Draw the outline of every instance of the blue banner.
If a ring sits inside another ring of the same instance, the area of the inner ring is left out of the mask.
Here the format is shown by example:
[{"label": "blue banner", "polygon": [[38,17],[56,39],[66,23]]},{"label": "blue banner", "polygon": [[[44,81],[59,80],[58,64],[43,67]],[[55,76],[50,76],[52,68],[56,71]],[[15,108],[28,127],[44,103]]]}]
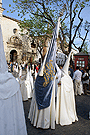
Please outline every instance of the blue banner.
[{"label": "blue banner", "polygon": [[39,76],[39,73],[37,76],[35,83],[35,90],[36,100],[38,107],[38,109],[42,109],[46,108],[50,106],[51,97],[52,95],[53,83],[55,75],[55,69],[56,57],[56,53],[57,43],[56,38],[57,40],[59,29],[60,23],[60,19],[59,17],[58,22],[53,33],[53,37],[50,44],[47,56],[45,62],[45,64],[43,70],[43,76]]}]

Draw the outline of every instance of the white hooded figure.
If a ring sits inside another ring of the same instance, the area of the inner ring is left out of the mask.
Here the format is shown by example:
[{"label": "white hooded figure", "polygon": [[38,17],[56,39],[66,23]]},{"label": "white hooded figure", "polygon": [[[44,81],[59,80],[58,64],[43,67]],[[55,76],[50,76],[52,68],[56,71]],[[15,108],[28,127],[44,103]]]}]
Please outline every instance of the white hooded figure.
[{"label": "white hooded figure", "polygon": [[18,82],[19,82],[18,71],[18,64],[16,67],[15,77]]},{"label": "white hooded figure", "polygon": [[22,75],[22,68],[20,64],[19,66],[19,70],[20,68],[19,73],[19,77],[23,76]]},{"label": "white hooded figure", "polygon": [[61,85],[62,86],[58,87],[57,95],[56,110],[56,124],[60,124],[61,126],[73,124],[71,123],[79,120],[78,119],[76,113],[75,102],[74,91],[72,78],[69,76],[68,72],[70,57],[71,53],[70,53],[67,60],[66,61],[64,66],[62,70]]},{"label": "white hooded figure", "polygon": [[30,71],[29,72],[31,73],[29,73],[31,86],[32,92],[34,87],[33,80],[32,71],[30,67]]},{"label": "white hooded figure", "polygon": [[57,64],[55,64],[56,70],[55,83],[55,97],[57,97],[58,84],[61,78],[61,71]]},{"label": "white hooded figure", "polygon": [[[49,57],[50,59],[48,60],[51,60],[52,57],[53,60],[51,61],[54,61],[56,50],[56,40],[54,39],[57,39],[59,31],[60,23],[60,19],[59,17],[58,22],[56,26],[56,28],[54,32],[53,37],[51,41],[51,43],[48,50],[46,54],[43,62],[39,71],[37,75],[37,78],[34,79],[36,79],[35,82],[33,95],[30,108],[29,115],[28,117],[33,125],[34,126],[37,128],[48,129],[48,128],[55,129],[55,77],[54,75],[53,80],[49,88],[47,89],[50,90],[50,87],[52,87],[51,98],[50,97],[50,102],[46,101],[49,103],[50,103],[49,106],[40,109],[38,104],[37,101],[36,89],[38,88],[38,90],[42,91],[43,92],[38,93],[41,98],[42,98],[42,95],[45,90],[45,89],[42,84],[47,83],[46,82],[45,80],[44,83],[41,83],[40,88],[39,86],[36,88],[36,84],[38,84],[37,81],[39,80],[40,83],[40,80],[38,78],[40,77],[41,81],[45,76],[44,75],[44,71],[46,71],[45,64],[47,65],[48,64],[47,61],[47,57]],[[44,101],[46,96],[46,98],[47,98],[49,94],[49,92],[50,91],[48,91],[45,96],[43,102],[45,103]],[[48,56],[50,56],[49,53],[52,52],[51,55],[52,53],[51,57]],[[41,106],[43,106],[42,104],[41,102]],[[54,70],[49,70],[51,71],[52,71]],[[49,65],[48,68],[49,69]],[[43,90],[42,89],[43,87]]]},{"label": "white hooded figure", "polygon": [[25,84],[27,91],[27,96],[28,98],[32,98],[32,86],[30,78],[30,72],[28,68],[28,65],[27,68],[27,74],[25,82]]},{"label": "white hooded figure", "polygon": [[[20,68],[20,71],[19,71],[19,77],[18,80],[20,85],[20,90],[21,90],[22,97],[23,101],[27,101],[28,100],[28,93],[27,93],[27,88],[25,83],[25,78],[27,77],[25,75],[22,75],[22,67],[21,67],[21,64],[19,68]],[[21,68],[20,67],[21,67]]]},{"label": "white hooded figure", "polygon": [[8,72],[8,69],[5,57],[4,49],[3,45],[3,41],[1,29],[1,24],[0,27],[0,135],[27,135],[25,120],[23,107],[22,98],[21,94],[20,89],[19,83],[18,83],[11,73]]}]

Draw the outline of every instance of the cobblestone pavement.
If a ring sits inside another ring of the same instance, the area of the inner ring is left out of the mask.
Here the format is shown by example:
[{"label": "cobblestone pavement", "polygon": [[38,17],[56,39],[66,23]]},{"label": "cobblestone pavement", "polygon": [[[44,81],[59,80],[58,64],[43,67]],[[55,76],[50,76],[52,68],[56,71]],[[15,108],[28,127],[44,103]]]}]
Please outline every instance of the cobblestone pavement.
[{"label": "cobblestone pavement", "polygon": [[90,135],[90,122],[89,118],[90,104],[90,94],[86,95],[76,96],[75,101],[76,99],[76,108],[79,121],[72,124],[73,125],[64,126],[56,125],[55,130],[49,129],[45,130],[47,129],[42,130],[44,129],[37,129],[31,125],[30,121],[28,119],[28,114],[30,106],[31,100],[26,101],[22,102],[24,103],[24,107],[26,120],[27,129],[28,135]]}]

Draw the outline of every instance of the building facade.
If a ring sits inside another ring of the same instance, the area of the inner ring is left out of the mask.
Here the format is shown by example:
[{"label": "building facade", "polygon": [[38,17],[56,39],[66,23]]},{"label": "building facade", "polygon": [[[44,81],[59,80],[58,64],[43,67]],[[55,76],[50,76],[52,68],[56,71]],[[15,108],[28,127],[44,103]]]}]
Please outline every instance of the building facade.
[{"label": "building facade", "polygon": [[35,59],[36,55],[36,48],[33,48],[31,47],[32,39],[27,37],[25,34],[26,33],[26,29],[25,31],[24,29],[23,36],[21,36],[22,32],[21,34],[20,27],[19,28],[18,23],[19,21],[17,20],[4,15],[3,14],[4,9],[2,7],[2,0],[0,0],[0,22],[2,31],[3,39],[4,49],[7,62],[14,61],[12,62],[17,61],[19,63],[21,63],[25,61],[26,62],[30,60],[31,59]]}]

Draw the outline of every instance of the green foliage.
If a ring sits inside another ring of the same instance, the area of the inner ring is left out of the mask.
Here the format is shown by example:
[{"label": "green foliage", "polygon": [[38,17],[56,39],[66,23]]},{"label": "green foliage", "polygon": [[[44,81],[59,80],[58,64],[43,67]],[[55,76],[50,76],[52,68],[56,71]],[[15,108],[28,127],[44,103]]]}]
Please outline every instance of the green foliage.
[{"label": "green foliage", "polygon": [[11,7],[11,4],[9,4],[9,7]]},{"label": "green foliage", "polygon": [[85,2],[89,2],[89,0],[85,0]]},{"label": "green foliage", "polygon": [[86,41],[84,45],[83,46],[83,47],[81,51],[84,53],[88,54],[88,43]]},{"label": "green foliage", "polygon": [[[22,21],[21,20],[19,24],[21,29],[22,33],[23,31],[23,29],[27,29],[28,33],[27,34],[32,37],[37,36],[38,37],[44,36],[48,37],[48,35],[51,36],[53,30],[56,24],[57,20],[58,17],[61,16],[61,24],[60,37],[62,41],[60,42],[64,43],[67,42],[68,43],[70,35],[70,13],[71,5],[70,5],[71,0],[35,0],[13,0],[16,6],[12,8],[12,9],[11,13],[17,10],[18,12],[18,16],[20,16]],[[72,44],[77,36],[78,37],[79,37],[77,33],[78,29],[80,33],[79,35],[81,36],[81,31],[82,29],[86,31],[88,27],[88,32],[89,30],[90,23],[86,23],[84,26],[84,28],[82,23],[80,24],[80,21],[82,20],[81,16],[82,10],[83,9],[87,6],[89,5],[90,1],[88,0],[73,0],[72,13],[72,26],[71,28],[73,32],[72,37]],[[76,19],[74,18],[78,18],[77,25],[75,21]],[[11,7],[10,3],[9,6],[10,7]],[[29,17],[26,16],[28,15]],[[78,17],[79,14],[79,19]],[[79,23],[80,25],[79,27]],[[75,38],[74,36],[75,34]]]}]

